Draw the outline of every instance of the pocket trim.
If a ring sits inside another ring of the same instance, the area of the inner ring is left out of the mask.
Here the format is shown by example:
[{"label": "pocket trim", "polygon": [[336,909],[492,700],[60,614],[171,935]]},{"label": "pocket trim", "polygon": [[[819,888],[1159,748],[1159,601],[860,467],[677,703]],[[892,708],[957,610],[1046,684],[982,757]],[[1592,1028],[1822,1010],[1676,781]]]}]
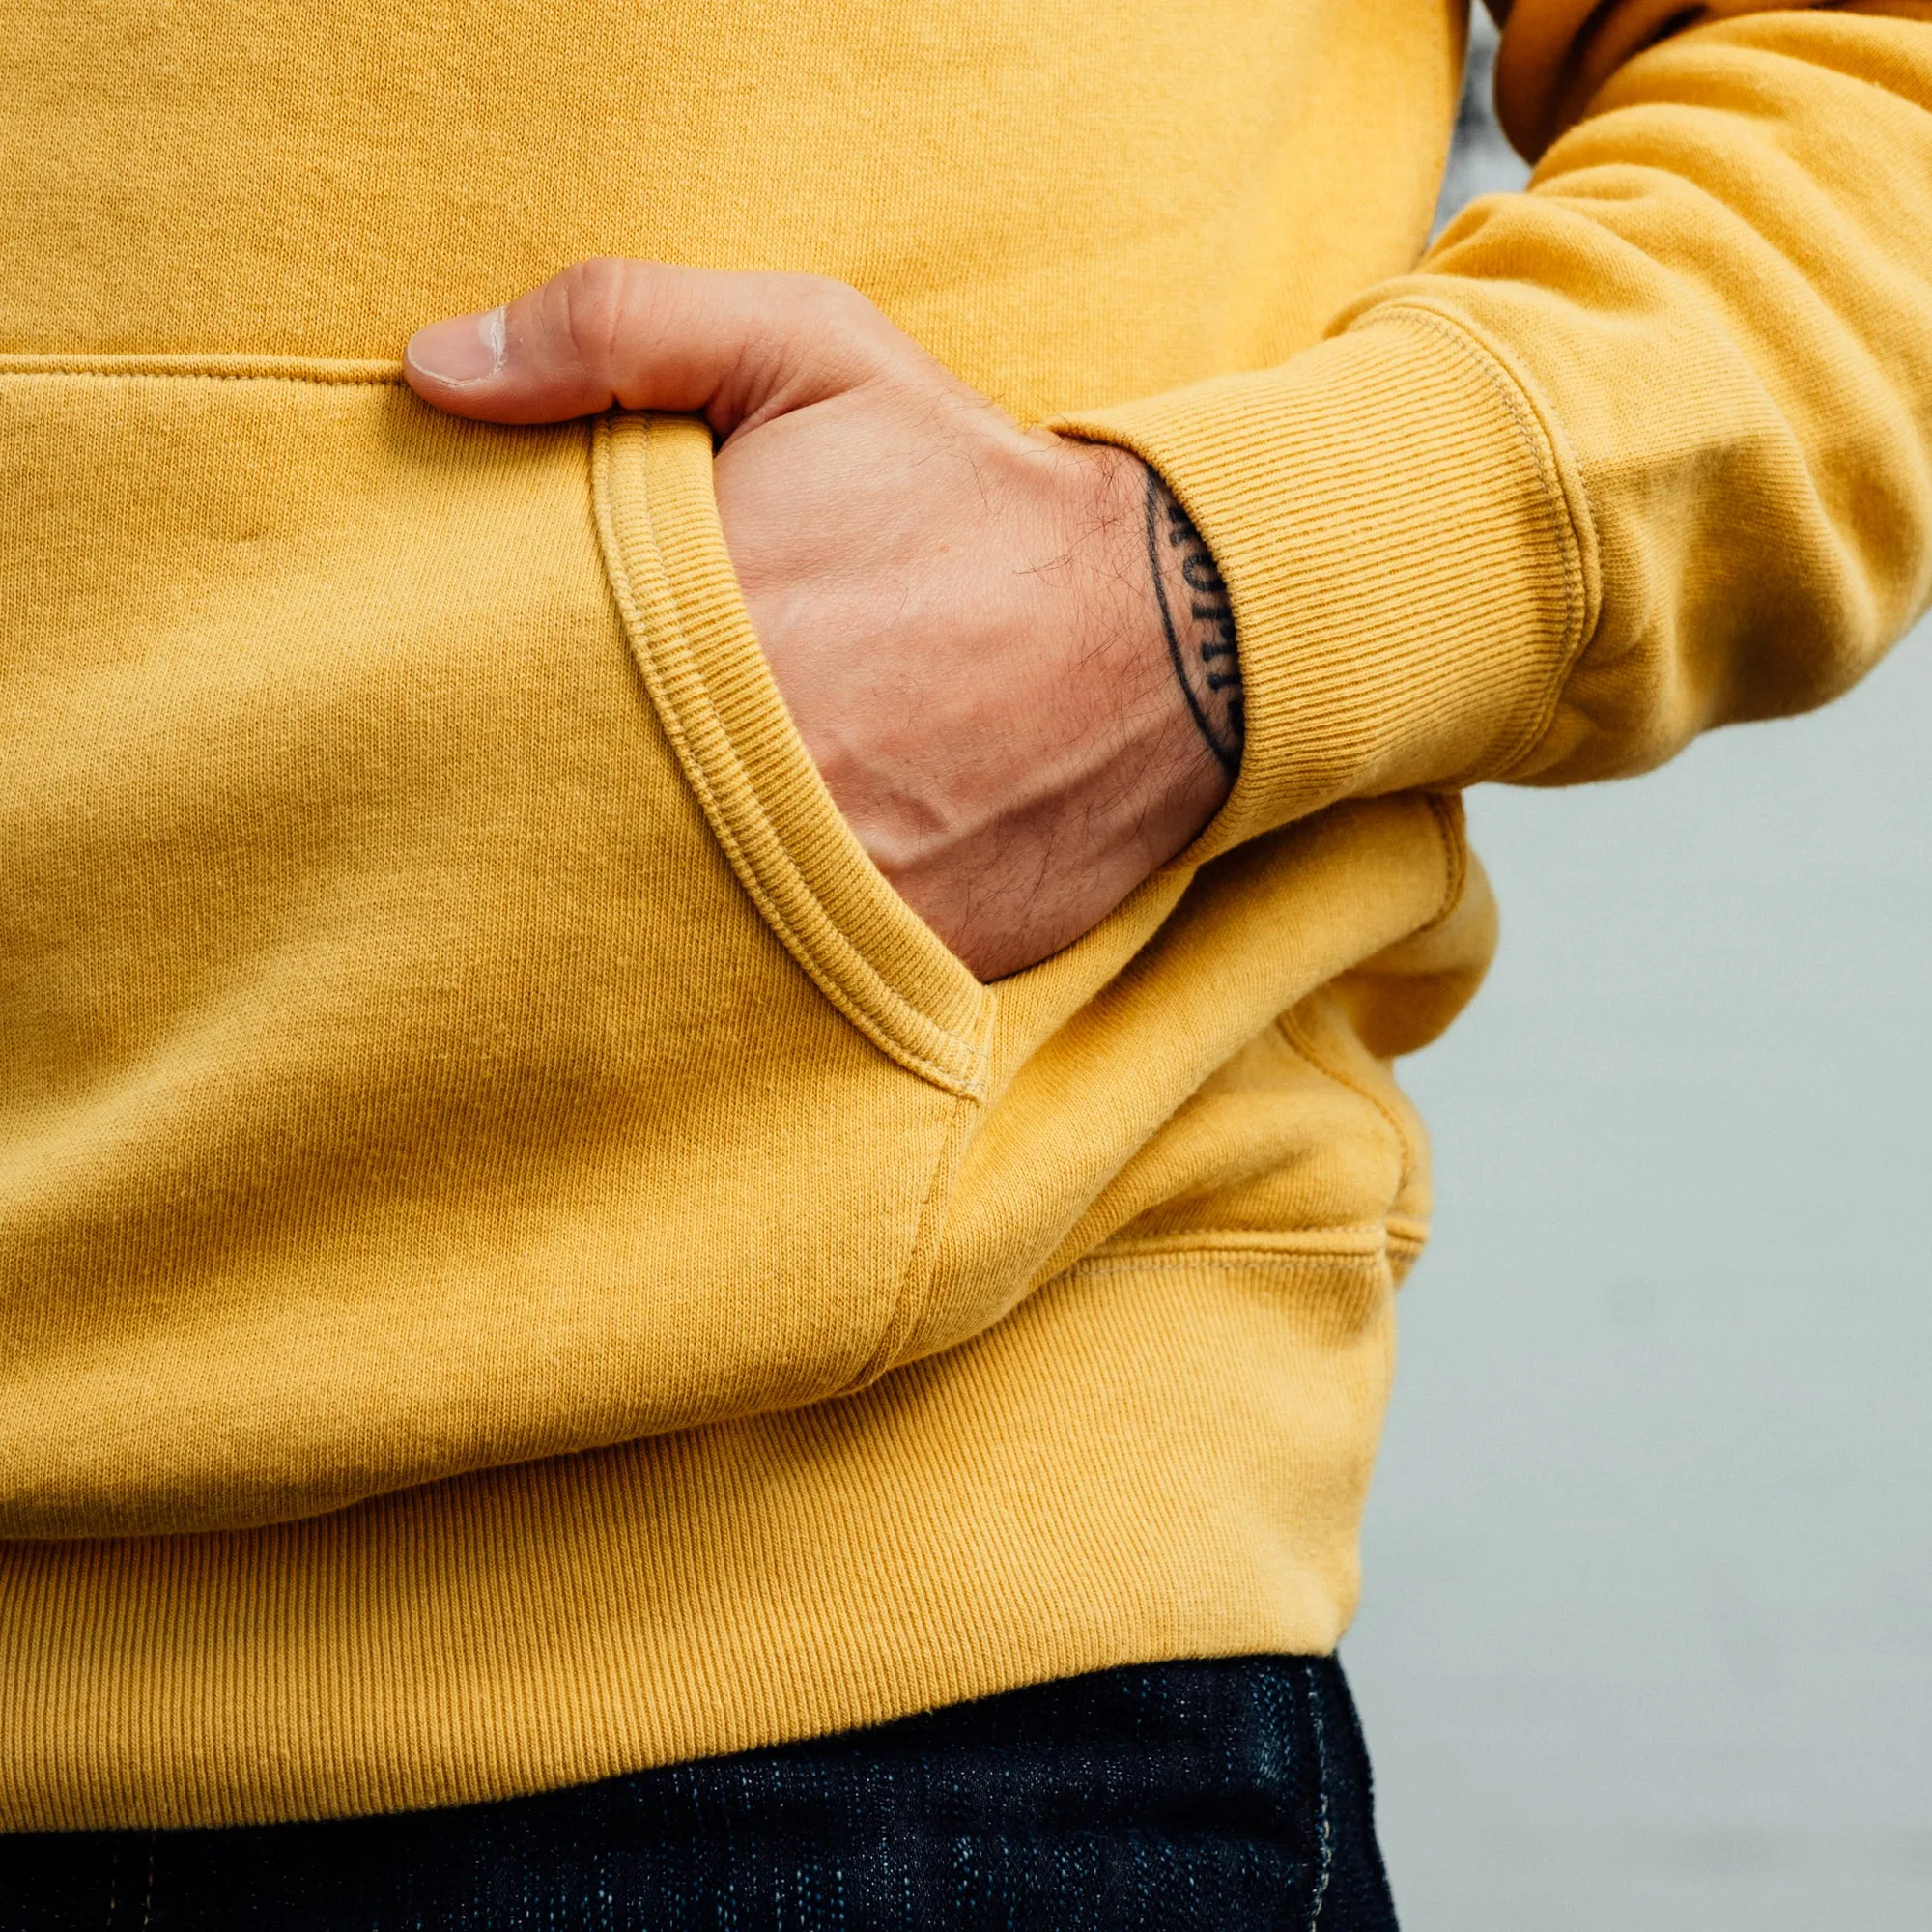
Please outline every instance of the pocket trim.
[{"label": "pocket trim", "polygon": [[992,996],[892,889],[845,823],[794,726],[754,635],[725,546],[711,482],[712,445],[706,425],[691,417],[614,415],[598,419],[592,444],[593,496],[607,569],[626,633],[657,715],[720,844],[766,922],[819,988],[875,1045],[907,1069],[957,1096],[981,1097],[986,1088]]},{"label": "pocket trim", "polygon": [[110,353],[82,355],[0,352],[0,376],[126,378],[194,380],[280,381],[350,386],[403,386],[403,366],[397,361],[229,353]]}]

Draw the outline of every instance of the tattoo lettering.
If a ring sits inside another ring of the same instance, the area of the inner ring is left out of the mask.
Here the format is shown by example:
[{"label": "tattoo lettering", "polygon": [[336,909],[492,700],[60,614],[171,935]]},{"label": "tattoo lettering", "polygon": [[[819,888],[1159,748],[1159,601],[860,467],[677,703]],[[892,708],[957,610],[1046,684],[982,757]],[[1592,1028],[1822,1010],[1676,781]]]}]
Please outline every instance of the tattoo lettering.
[{"label": "tattoo lettering", "polygon": [[[1211,554],[1188,515],[1158,476],[1150,468],[1147,480],[1146,533],[1149,562],[1175,671],[1202,738],[1231,778],[1237,774],[1244,741],[1242,682],[1234,617],[1222,579]],[[1185,617],[1177,622],[1177,607],[1185,605]]]}]

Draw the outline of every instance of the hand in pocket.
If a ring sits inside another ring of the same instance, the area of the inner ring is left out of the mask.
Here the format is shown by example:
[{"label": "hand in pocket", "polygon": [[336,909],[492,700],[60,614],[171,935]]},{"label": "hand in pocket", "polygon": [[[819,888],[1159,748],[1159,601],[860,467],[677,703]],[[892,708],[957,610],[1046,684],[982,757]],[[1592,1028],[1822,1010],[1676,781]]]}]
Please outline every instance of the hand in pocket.
[{"label": "hand in pocket", "polygon": [[495,312],[435,324],[412,340],[406,373],[424,399],[460,416],[508,423],[552,422],[611,408],[702,413],[720,443],[714,471],[721,521],[750,615],[799,732],[856,836],[895,889],[979,977],[991,980],[1044,958],[1091,928],[1205,825],[1228,791],[1240,751],[1239,681],[1226,602],[1207,551],[1166,487],[1130,452],[1024,429],[943,368],[849,286],[810,276],[703,271],[624,260],[582,263]]}]

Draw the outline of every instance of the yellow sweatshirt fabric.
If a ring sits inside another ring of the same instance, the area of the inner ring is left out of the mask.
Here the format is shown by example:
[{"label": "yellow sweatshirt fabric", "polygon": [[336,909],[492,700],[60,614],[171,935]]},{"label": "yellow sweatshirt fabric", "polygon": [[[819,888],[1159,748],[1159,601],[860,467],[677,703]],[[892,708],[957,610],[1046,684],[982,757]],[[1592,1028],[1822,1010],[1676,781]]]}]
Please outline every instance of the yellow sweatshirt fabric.
[{"label": "yellow sweatshirt fabric", "polygon": [[[1459,0],[1120,0],[1103,22],[1075,0],[438,0],[405,11],[358,0],[0,1],[0,1828],[167,1825],[321,1816],[491,1798],[813,1732],[1122,1661],[1333,1645],[1356,1599],[1355,1532],[1391,1371],[1394,1290],[1427,1234],[1427,1150],[1390,1070],[1472,994],[1494,934],[1455,796],[1476,781],[1571,781],[1654,765],[1705,726],[1815,704],[1852,682],[1932,598],[1932,9],[1517,1],[1502,45],[1503,109],[1541,163],[1532,192],[1476,206],[1423,257],[1465,30]],[[896,900],[834,811],[762,665],[718,528],[704,431],[671,418],[507,431],[435,416],[397,379],[408,332],[609,252],[841,275],[1009,409],[1142,450],[1187,503],[1230,582],[1247,684],[1248,752],[1235,795],[1203,841],[1064,955],[984,987]]]}]

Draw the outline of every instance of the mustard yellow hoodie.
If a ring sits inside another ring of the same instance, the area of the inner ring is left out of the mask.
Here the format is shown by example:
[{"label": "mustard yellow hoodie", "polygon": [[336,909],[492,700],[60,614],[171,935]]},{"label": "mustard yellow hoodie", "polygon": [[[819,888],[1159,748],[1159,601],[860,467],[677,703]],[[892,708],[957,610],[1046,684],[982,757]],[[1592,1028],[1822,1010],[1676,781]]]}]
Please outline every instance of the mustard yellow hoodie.
[{"label": "mustard yellow hoodie", "polygon": [[[1427,1233],[1427,1152],[1388,1063],[1436,1034],[1478,983],[1493,926],[1455,798],[1474,781],[1591,780],[1658,763],[1703,726],[1815,704],[1854,680],[1932,597],[1932,7],[1517,0],[1500,59],[1505,118],[1541,163],[1533,192],[1475,207],[1420,262],[1458,91],[1462,0],[0,0],[0,1827],[157,1825],[311,1816],[476,1800],[798,1735],[1129,1659],[1332,1646],[1356,1597],[1354,1536],[1391,1368],[1393,1293]],[[718,530],[704,430],[666,418],[503,431],[432,414],[397,380],[406,335],[597,252],[840,275],[1009,410],[1140,449],[1188,505],[1229,581],[1247,681],[1248,753],[1235,795],[1202,842],[1064,955],[985,987],[894,896],[837,815],[763,668]]]}]

